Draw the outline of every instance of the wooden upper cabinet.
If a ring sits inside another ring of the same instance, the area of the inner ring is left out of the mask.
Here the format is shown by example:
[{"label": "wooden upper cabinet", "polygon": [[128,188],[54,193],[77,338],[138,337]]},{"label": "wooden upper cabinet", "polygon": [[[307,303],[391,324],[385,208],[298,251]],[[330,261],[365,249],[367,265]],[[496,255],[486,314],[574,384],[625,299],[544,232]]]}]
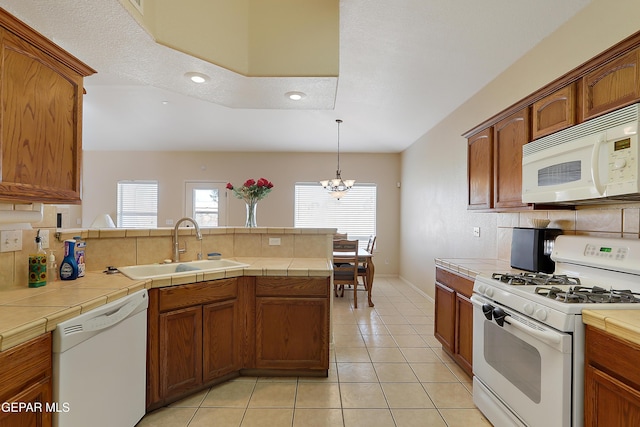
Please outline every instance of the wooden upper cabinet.
[{"label": "wooden upper cabinet", "polygon": [[606,63],[583,77],[583,120],[588,119],[632,103],[640,98],[640,48],[636,48],[620,57]]},{"label": "wooden upper cabinet", "polygon": [[490,127],[468,138],[468,157],[467,161],[468,169],[468,209],[488,209],[492,208],[493,196],[493,129]]},{"label": "wooden upper cabinet", "polygon": [[566,128],[576,124],[576,85],[572,83],[541,99],[532,105],[532,139],[536,139]]},{"label": "wooden upper cabinet", "polygon": [[10,202],[79,203],[81,186],[82,120],[83,77],[96,72],[73,57],[32,29],[16,19],[0,8],[0,153],[2,157],[0,173],[0,200]]},{"label": "wooden upper cabinet", "polygon": [[498,209],[523,207],[528,206],[522,200],[522,147],[529,141],[530,125],[528,108],[525,108],[498,122],[494,127],[494,208]]}]

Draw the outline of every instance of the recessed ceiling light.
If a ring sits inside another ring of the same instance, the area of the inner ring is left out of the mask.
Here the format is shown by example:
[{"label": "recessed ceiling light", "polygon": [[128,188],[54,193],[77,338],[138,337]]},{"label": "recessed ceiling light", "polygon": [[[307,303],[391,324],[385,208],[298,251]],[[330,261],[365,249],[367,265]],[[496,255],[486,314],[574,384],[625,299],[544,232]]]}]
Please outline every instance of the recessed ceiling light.
[{"label": "recessed ceiling light", "polygon": [[203,83],[209,80],[210,78],[208,75],[200,73],[194,72],[188,72],[184,75],[188,78],[193,82],[196,83]]},{"label": "recessed ceiling light", "polygon": [[306,97],[306,94],[302,92],[293,91],[291,92],[287,92],[285,95],[285,97],[289,98],[289,99],[294,101],[298,101]]},{"label": "recessed ceiling light", "polygon": [[162,101],[161,102],[162,105],[166,105],[169,104],[169,101],[164,100]]}]

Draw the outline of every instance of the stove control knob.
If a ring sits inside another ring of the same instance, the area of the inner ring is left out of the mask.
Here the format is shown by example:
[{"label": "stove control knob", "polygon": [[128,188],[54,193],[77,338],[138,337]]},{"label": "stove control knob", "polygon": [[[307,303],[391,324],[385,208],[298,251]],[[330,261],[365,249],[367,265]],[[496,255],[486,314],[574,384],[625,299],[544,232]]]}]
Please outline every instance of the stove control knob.
[{"label": "stove control knob", "polygon": [[538,319],[543,321],[546,320],[547,316],[547,312],[543,309],[539,309],[535,311],[535,315]]},{"label": "stove control knob", "polygon": [[492,298],[494,294],[494,292],[493,288],[489,287],[488,287],[485,292],[485,295],[489,297],[490,298]]},{"label": "stove control knob", "polygon": [[477,289],[478,293],[482,294],[486,293],[485,292],[486,287],[484,285],[480,284],[477,287]]},{"label": "stove control knob", "polygon": [[526,303],[523,308],[526,314],[532,316],[534,312],[534,307],[532,304]]}]

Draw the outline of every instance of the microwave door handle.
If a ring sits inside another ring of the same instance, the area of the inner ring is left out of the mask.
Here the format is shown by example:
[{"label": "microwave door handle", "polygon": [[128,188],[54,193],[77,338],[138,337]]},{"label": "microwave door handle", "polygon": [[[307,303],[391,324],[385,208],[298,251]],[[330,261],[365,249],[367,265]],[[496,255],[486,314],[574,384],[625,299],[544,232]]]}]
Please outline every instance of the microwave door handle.
[{"label": "microwave door handle", "polygon": [[600,181],[599,165],[600,151],[602,146],[605,142],[605,136],[602,134],[598,136],[597,141],[593,147],[591,159],[591,178],[597,191],[601,196],[604,195],[605,190],[604,187]]}]

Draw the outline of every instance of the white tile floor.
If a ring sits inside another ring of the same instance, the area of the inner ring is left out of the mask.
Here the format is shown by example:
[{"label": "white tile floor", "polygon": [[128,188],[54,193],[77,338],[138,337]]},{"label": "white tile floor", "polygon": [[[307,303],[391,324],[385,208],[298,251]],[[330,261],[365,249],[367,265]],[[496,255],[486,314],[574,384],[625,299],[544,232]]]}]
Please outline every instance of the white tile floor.
[{"label": "white tile floor", "polygon": [[329,378],[284,378],[242,377],[197,393],[188,398],[149,414],[140,421],[138,427],[199,427],[203,426],[228,427],[278,426],[297,427],[414,427],[470,427],[491,425],[473,405],[470,378],[442,351],[440,343],[433,337],[433,303],[399,279],[376,277],[373,296],[375,308],[368,308],[364,291],[358,294],[359,309],[352,309],[352,290],[345,291],[345,298],[334,298],[333,316],[335,348],[332,355]]}]

